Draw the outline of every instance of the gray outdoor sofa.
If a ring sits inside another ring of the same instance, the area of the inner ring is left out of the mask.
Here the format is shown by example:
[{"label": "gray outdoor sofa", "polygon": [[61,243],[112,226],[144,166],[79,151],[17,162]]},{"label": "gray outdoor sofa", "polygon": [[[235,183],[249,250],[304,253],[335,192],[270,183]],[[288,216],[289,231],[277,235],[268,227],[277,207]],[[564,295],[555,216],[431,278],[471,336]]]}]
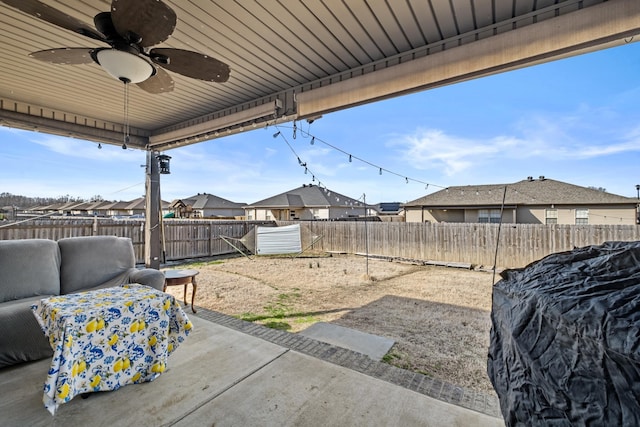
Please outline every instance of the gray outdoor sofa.
[{"label": "gray outdoor sofa", "polygon": [[8,240],[0,241],[0,368],[52,356],[52,351],[30,307],[44,297],[120,285],[124,283],[138,283],[163,290],[164,274],[156,269],[136,269],[133,246],[130,239],[111,236],[69,237],[57,241],[42,239]]}]

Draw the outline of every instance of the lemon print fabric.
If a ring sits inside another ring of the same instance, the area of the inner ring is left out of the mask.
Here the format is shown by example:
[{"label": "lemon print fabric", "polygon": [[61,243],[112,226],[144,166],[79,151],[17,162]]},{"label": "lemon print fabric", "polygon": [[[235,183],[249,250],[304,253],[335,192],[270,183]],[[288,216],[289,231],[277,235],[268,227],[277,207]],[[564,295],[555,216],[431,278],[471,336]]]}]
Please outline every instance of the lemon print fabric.
[{"label": "lemon print fabric", "polygon": [[69,384],[65,382],[61,386],[56,389],[57,398],[63,401],[64,401],[68,400],[70,389],[70,388]]},{"label": "lemon print fabric", "polygon": [[130,384],[152,381],[167,370],[170,363],[169,357],[193,330],[193,325],[174,297],[146,286],[135,284],[128,284],[123,286],[46,298],[31,307],[43,331],[48,337],[54,354],[45,383],[43,401],[47,409],[54,415],[59,405],[69,401],[79,394],[90,392],[111,391]]}]

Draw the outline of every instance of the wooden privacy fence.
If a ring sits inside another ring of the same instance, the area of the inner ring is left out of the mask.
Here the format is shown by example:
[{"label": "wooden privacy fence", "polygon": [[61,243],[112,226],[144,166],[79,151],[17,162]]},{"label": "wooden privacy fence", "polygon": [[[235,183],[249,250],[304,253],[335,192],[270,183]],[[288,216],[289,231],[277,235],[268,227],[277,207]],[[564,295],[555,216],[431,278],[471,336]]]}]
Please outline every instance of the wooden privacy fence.
[{"label": "wooden privacy fence", "polygon": [[[497,256],[497,266],[511,268],[522,267],[551,253],[565,251],[578,247],[600,244],[606,241],[633,241],[640,240],[640,226],[632,225],[587,225],[583,226],[567,225],[509,224],[487,224],[447,223],[443,224],[425,223],[374,222],[367,223],[339,221],[335,222],[302,222],[303,227],[308,227],[313,234],[323,236],[314,246],[314,250],[354,253],[364,253],[388,257],[440,262],[463,263],[489,267],[493,267],[499,230],[500,234]],[[283,225],[291,222],[277,222]]]},{"label": "wooden privacy fence", "polygon": [[[389,222],[305,221],[300,224],[314,235],[323,237],[313,245],[313,250],[353,253],[366,253],[388,257],[440,262],[465,263],[488,267],[493,266],[499,228],[498,224],[455,224],[411,223]],[[640,226],[632,225],[557,225],[503,224],[500,228],[500,236],[497,255],[497,266],[511,268],[522,267],[551,253],[570,250],[574,248],[602,243],[606,241],[640,241]],[[234,248],[223,240],[221,236],[239,239],[257,225],[274,226],[273,221],[225,221],[178,219],[163,220],[165,256],[167,261],[220,255],[235,252]],[[66,237],[100,235],[112,235],[132,238],[138,263],[144,262],[144,220],[117,220],[102,218],[36,220],[17,224],[0,224],[0,240],[36,238],[43,238],[56,240]],[[278,225],[286,225],[294,222],[278,222]]]},{"label": "wooden privacy fence", "polygon": [[[239,239],[256,225],[276,225],[271,221],[225,221],[165,219],[163,223],[164,234],[164,254],[167,261],[213,256],[237,252],[234,248],[223,240],[221,236]],[[14,224],[6,224],[0,223],[0,240],[23,239],[33,239],[38,238],[56,240],[69,237],[100,235],[108,235],[131,238],[134,248],[137,263],[144,263],[145,224],[143,219],[130,219],[118,220],[96,217],[92,218],[57,219],[37,220]]]}]

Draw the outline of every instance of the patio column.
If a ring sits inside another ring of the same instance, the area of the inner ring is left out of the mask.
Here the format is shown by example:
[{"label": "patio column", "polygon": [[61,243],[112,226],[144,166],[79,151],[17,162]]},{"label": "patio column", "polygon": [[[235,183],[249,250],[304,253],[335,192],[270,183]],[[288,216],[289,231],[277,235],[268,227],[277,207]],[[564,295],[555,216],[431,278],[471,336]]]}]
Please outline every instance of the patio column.
[{"label": "patio column", "polygon": [[160,215],[160,178],[158,161],[156,157],[158,153],[151,150],[147,150],[146,173],[146,183],[145,187],[146,191],[145,206],[145,265],[149,268],[159,269],[160,265],[161,244]]}]

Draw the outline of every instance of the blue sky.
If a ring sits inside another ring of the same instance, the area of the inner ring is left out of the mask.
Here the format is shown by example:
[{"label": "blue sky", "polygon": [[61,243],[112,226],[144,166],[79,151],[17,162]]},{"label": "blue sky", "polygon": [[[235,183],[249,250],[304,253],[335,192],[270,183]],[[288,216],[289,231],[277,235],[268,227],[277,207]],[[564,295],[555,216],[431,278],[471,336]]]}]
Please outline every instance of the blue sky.
[{"label": "blue sky", "polygon": [[[162,199],[169,200],[206,192],[237,202],[252,203],[306,184],[319,182],[333,191],[357,199],[365,195],[368,203],[413,200],[447,186],[508,183],[540,175],[582,186],[602,187],[615,194],[636,198],[635,184],[640,184],[640,43],[631,43],[623,46],[331,113],[312,123],[298,122],[295,139],[291,123],[265,128],[168,151],[171,158],[171,175],[161,175]],[[53,196],[68,195],[85,198],[99,195],[108,200],[131,200],[144,194],[144,152],[105,145],[99,150],[96,143],[0,127],[0,157],[4,160],[0,172],[0,191],[29,196]],[[307,175],[297,159],[307,164]]]}]

